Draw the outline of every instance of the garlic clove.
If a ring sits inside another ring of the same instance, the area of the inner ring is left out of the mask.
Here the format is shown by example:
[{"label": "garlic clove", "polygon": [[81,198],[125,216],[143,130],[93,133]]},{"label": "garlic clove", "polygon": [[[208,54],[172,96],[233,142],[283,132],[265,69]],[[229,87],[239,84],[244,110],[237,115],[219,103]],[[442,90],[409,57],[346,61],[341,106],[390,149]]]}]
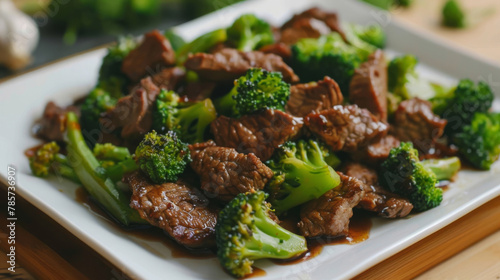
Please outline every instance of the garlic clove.
[{"label": "garlic clove", "polygon": [[0,63],[5,65],[12,70],[18,70],[27,66],[31,61],[31,54],[37,46],[39,38],[39,33],[37,25],[32,18],[18,10],[10,0],[0,0]]}]

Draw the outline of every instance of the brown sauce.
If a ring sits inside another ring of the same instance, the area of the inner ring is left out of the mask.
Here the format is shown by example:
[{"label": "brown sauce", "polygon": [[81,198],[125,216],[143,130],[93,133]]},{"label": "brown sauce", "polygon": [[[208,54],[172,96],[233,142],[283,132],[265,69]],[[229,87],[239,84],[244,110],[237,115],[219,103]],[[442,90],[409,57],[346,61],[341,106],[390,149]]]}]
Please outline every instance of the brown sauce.
[{"label": "brown sauce", "polygon": [[253,269],[252,273],[245,276],[245,277],[239,279],[247,279],[251,278],[262,277],[266,275],[266,272],[264,270],[257,267],[252,267]]},{"label": "brown sauce", "polygon": [[181,245],[169,238],[169,236],[160,229],[155,227],[139,228],[124,228],[120,226],[115,222],[95,203],[91,200],[89,195],[83,187],[78,187],[75,192],[75,200],[87,208],[95,215],[106,220],[118,231],[135,239],[144,247],[153,253],[161,257],[169,257],[167,256],[163,256],[159,251],[148,244],[148,242],[157,242],[161,243],[170,249],[172,258],[207,259],[215,258],[215,253],[208,249],[190,249]]},{"label": "brown sauce", "polygon": [[[355,244],[364,241],[368,239],[372,223],[370,215],[360,213],[356,213],[350,220],[348,235],[343,237],[333,238],[322,238],[308,239],[307,241],[308,251],[300,256],[296,258],[284,260],[272,260],[275,264],[282,265],[288,265],[295,264],[314,258],[320,254],[324,246],[328,245],[347,244]],[[282,224],[282,226],[290,230],[290,224],[293,222],[288,221]]]}]

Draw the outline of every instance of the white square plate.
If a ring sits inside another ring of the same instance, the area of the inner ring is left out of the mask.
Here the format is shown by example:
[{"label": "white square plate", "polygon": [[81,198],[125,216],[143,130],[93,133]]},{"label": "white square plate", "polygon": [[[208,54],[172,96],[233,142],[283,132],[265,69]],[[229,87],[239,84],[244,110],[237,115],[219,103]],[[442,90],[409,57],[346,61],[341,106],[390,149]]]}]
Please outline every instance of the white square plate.
[{"label": "white square plate", "polygon": [[[75,200],[75,184],[55,178],[44,180],[32,176],[23,150],[40,143],[29,135],[34,120],[40,116],[46,101],[53,100],[62,105],[66,105],[89,91],[95,84],[102,57],[106,54],[106,49],[99,49],[51,65],[12,79],[0,84],[0,172],[2,181],[6,181],[7,165],[14,165],[17,169],[17,192],[133,278],[150,279],[217,279],[230,278],[221,268],[215,258],[201,260],[178,258],[173,258],[169,249],[162,242],[142,240],[119,231],[106,220],[94,214]],[[444,200],[441,206],[407,219],[393,220],[373,219],[373,226],[368,240],[354,245],[343,245],[327,246],[318,257],[295,265],[279,266],[265,260],[256,262],[256,266],[268,272],[264,279],[297,279],[350,278],[379,262],[449,224],[484,203],[500,194],[500,165],[498,161],[489,172],[464,171],[444,195]],[[466,53],[437,39],[410,29],[393,19],[389,13],[377,10],[354,1],[342,0],[317,0],[313,1],[291,0],[255,0],[230,7],[175,28],[187,41],[203,33],[229,24],[238,16],[244,13],[254,13],[276,24],[280,24],[294,13],[299,12],[311,6],[317,6],[338,12],[342,20],[363,23],[381,24],[388,34],[388,53],[413,53],[421,60],[420,73],[435,81],[445,83],[454,83],[461,78],[482,79],[487,81],[498,94],[500,90],[500,66]]]}]

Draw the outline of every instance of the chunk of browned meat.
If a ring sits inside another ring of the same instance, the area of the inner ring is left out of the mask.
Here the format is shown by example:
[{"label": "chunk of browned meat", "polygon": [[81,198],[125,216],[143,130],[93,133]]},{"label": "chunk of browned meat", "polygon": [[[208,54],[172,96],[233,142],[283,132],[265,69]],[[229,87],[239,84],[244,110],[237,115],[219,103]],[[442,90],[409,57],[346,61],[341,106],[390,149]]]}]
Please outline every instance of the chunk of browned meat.
[{"label": "chunk of browned meat", "polygon": [[277,55],[281,57],[286,61],[291,58],[292,55],[290,46],[287,45],[283,43],[278,42],[270,45],[265,46],[259,49],[259,51],[260,51],[267,54],[273,54]]},{"label": "chunk of browned meat", "polygon": [[115,130],[121,128],[121,136],[127,139],[132,143],[137,142],[143,137],[141,136],[150,131],[152,124],[152,107],[160,90],[152,81],[151,76],[141,80],[140,86],[136,87],[129,95],[119,99],[115,107],[99,120],[105,127],[113,127]]},{"label": "chunk of browned meat", "polygon": [[349,98],[352,104],[357,104],[359,107],[368,109],[373,114],[383,121],[387,121],[387,64],[382,50],[377,50],[376,52],[370,55],[368,60],[359,67],[355,72],[351,80],[349,92]]},{"label": "chunk of browned meat", "polygon": [[197,82],[192,82],[185,85],[179,93],[183,95],[190,101],[200,101],[205,100],[205,99],[210,97],[214,91],[217,85],[217,83],[213,82],[195,81]]},{"label": "chunk of browned meat", "polygon": [[212,140],[207,140],[209,141],[197,143],[191,144],[188,145],[192,157],[195,154],[193,153],[197,153],[205,149],[205,148],[212,147],[216,146],[216,143]]},{"label": "chunk of browned meat", "polygon": [[239,152],[247,154],[252,152],[263,161],[265,161],[270,158],[276,148],[285,142],[297,135],[302,125],[302,120],[294,117],[286,113],[276,110],[269,109],[264,111],[250,115],[245,115],[238,119],[229,118],[224,116],[221,116],[211,123],[211,130],[218,146],[235,148]]},{"label": "chunk of browned meat", "polygon": [[63,135],[65,130],[66,118],[66,114],[71,111],[76,113],[77,115],[81,114],[79,108],[75,106],[71,106],[64,108],[57,106],[54,102],[50,101],[46,105],[41,119],[35,123],[34,130],[35,135],[47,141],[63,141]]},{"label": "chunk of browned meat", "polygon": [[145,34],[141,44],[133,50],[124,58],[121,70],[125,74],[133,81],[138,81],[148,74],[153,74],[159,72],[164,67],[176,64],[175,63],[175,53],[170,43],[159,31],[155,30]]},{"label": "chunk of browned meat", "polygon": [[332,31],[337,32],[345,39],[345,35],[341,28],[338,18],[337,14],[333,12],[327,12],[316,7],[314,7],[295,15],[280,28],[284,30],[293,26],[295,22],[305,19],[313,18],[324,22]]},{"label": "chunk of browned meat", "polygon": [[320,20],[313,18],[307,18],[303,17],[305,18],[300,18],[292,22],[288,28],[282,29],[280,37],[280,42],[288,45],[292,45],[296,43],[303,38],[317,38],[323,35],[331,33],[331,30],[328,25],[324,22]]},{"label": "chunk of browned meat", "polygon": [[363,148],[359,150],[352,152],[351,156],[353,160],[369,164],[375,165],[379,164],[386,159],[389,155],[391,149],[400,146],[400,141],[392,135],[386,135],[378,141],[374,142]]},{"label": "chunk of browned meat", "polygon": [[124,177],[124,182],[129,184],[132,194],[130,206],[138,211],[141,217],[153,225],[162,229],[176,241],[184,246],[193,248],[206,247],[213,247],[215,244],[215,227],[217,220],[218,210],[210,205],[208,199],[195,187],[189,185],[185,182],[180,180],[175,183],[171,182],[155,185],[139,172],[137,171]]},{"label": "chunk of browned meat", "polygon": [[291,68],[286,64],[280,56],[273,54],[266,54],[259,51],[243,52],[233,49],[224,49],[214,54],[200,53],[190,55],[184,64],[186,68],[195,72],[204,80],[217,82],[224,81],[231,81],[245,74],[248,69],[253,68],[262,68],[269,71],[281,72],[285,81],[290,82],[298,82],[299,78],[295,74]]},{"label": "chunk of browned meat", "polygon": [[407,199],[399,197],[399,196],[383,189],[378,182],[378,176],[376,171],[360,163],[347,163],[342,169],[345,175],[356,178],[365,184],[364,186],[365,194],[357,206],[361,208],[370,211],[375,212],[380,216],[386,218],[401,218],[407,216],[413,208],[413,206]]},{"label": "chunk of browned meat", "polygon": [[431,103],[427,101],[416,98],[414,98],[400,103],[394,115],[394,126],[391,127],[391,133],[393,134],[402,141],[412,141],[417,149],[424,151],[427,151],[433,144],[436,140],[442,136],[447,122],[446,120],[440,118],[432,112]]},{"label": "chunk of browned meat", "polygon": [[349,220],[353,214],[352,208],[356,206],[364,195],[364,190],[363,183],[357,179],[350,177],[338,172],[341,178],[341,184],[335,188],[327,192],[318,198],[308,202],[302,206],[300,214],[301,219],[298,225],[301,235],[308,237],[313,237],[324,236],[331,237],[344,236],[348,234]]},{"label": "chunk of browned meat", "polygon": [[232,148],[208,146],[203,149],[194,150],[191,154],[192,159],[191,166],[196,173],[201,177],[201,187],[209,198],[216,198],[223,201],[228,201],[235,197],[238,193],[244,193],[263,189],[266,184],[273,176],[273,172],[265,165],[253,154],[245,154],[239,153]]},{"label": "chunk of browned meat", "polygon": [[180,82],[184,80],[186,74],[183,68],[177,67],[169,67],[171,68],[166,68],[157,73],[152,76],[152,80],[156,86],[161,89],[170,90],[175,90]]},{"label": "chunk of browned meat", "polygon": [[338,105],[330,109],[324,110],[318,113],[309,114],[305,119],[305,124],[313,133],[319,137],[335,151],[344,151],[351,152],[368,145],[373,142],[377,141],[387,134],[388,127],[385,123],[381,122],[367,110],[360,108],[356,105],[350,105],[346,106]]},{"label": "chunk of browned meat", "polygon": [[343,103],[343,97],[338,85],[334,80],[329,77],[325,77],[322,81],[303,84],[299,84],[291,86],[291,94],[286,106],[286,111],[291,114],[298,117],[304,117],[309,114],[314,112],[318,112],[325,109],[329,109],[336,105],[339,105]]}]

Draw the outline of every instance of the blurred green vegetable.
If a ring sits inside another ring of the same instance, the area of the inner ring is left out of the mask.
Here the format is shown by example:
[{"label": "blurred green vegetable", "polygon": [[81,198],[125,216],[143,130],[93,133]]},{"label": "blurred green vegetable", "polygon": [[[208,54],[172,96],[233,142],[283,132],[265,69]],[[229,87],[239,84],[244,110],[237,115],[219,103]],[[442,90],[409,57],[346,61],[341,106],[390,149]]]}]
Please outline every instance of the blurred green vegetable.
[{"label": "blurred green vegetable", "polygon": [[121,31],[126,28],[136,25],[141,24],[159,14],[159,10],[161,0],[114,0],[110,1],[96,0],[77,0],[65,1],[68,3],[62,4],[58,1],[53,0],[51,5],[58,7],[58,12],[53,15],[51,19],[56,26],[66,30],[63,38],[66,43],[71,44],[75,42],[78,34],[84,32],[95,32],[116,33]]},{"label": "blurred green vegetable", "polygon": [[184,9],[187,15],[191,18],[195,18],[204,15],[233,4],[244,1],[242,0],[219,0],[215,1],[209,0],[184,0]]}]

